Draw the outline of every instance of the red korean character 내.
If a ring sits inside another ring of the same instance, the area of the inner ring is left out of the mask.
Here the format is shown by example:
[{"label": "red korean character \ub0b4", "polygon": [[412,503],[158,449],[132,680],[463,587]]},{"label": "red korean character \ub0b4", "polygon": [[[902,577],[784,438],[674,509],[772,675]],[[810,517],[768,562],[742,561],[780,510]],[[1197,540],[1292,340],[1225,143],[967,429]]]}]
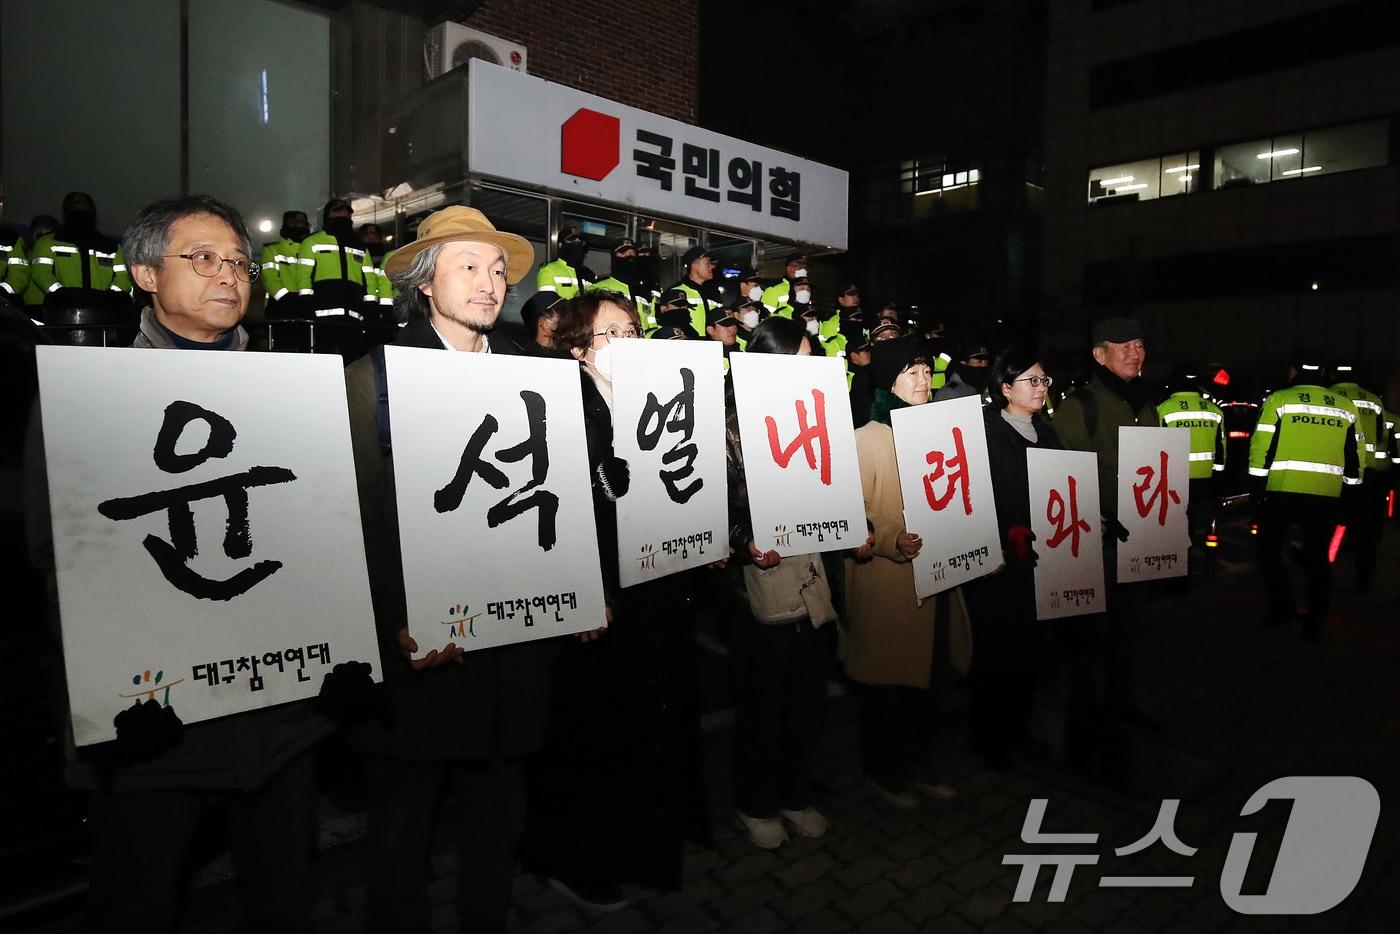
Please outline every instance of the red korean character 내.
[{"label": "red korean character \ub0b4", "polygon": [[[783,447],[778,437],[777,423],[773,415],[764,417],[770,449],[775,464],[785,470],[799,449],[803,450],[809,469],[819,470],[821,484],[831,485],[831,457],[826,418],[825,397],[823,391],[813,389],[812,394],[815,421],[809,424],[806,404],[802,399],[794,400],[799,432],[789,446]],[[819,453],[813,448],[814,441],[819,449]]]},{"label": "red korean character \ub0b4", "polygon": [[[1149,464],[1139,467],[1135,473],[1143,479],[1132,485],[1136,507],[1139,516],[1146,518],[1155,507],[1158,511],[1157,519],[1159,526],[1165,526],[1169,502],[1178,504],[1182,501],[1177,491],[1170,489],[1168,482],[1168,453],[1160,450],[1160,466],[1156,468]],[[1150,486],[1152,492],[1144,498]]]},{"label": "red korean character \ub0b4", "polygon": [[[931,509],[939,513],[949,504],[955,492],[960,490],[965,516],[972,514],[966,455],[961,427],[954,427],[952,431],[954,446],[954,455],[948,458],[942,450],[929,451],[925,460],[934,469],[922,479],[927,501]],[[941,480],[946,481],[942,493],[935,492],[935,485]]]},{"label": "red korean character \ub0b4", "polygon": [[1091,530],[1089,523],[1080,519],[1077,501],[1077,481],[1072,475],[1067,477],[1068,495],[1068,511],[1064,495],[1057,490],[1051,489],[1047,504],[1047,518],[1055,530],[1046,543],[1049,548],[1058,548],[1066,538],[1071,538],[1071,555],[1078,558],[1081,534]]}]

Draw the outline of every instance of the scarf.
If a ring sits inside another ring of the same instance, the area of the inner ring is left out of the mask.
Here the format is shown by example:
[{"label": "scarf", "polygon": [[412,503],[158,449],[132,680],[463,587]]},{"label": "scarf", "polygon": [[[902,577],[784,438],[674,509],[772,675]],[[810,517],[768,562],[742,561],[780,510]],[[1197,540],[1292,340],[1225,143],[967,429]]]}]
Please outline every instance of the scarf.
[{"label": "scarf", "polygon": [[909,404],[890,391],[883,389],[877,389],[871,407],[870,417],[872,421],[876,421],[889,426],[891,422],[890,412],[902,408],[909,407]]}]

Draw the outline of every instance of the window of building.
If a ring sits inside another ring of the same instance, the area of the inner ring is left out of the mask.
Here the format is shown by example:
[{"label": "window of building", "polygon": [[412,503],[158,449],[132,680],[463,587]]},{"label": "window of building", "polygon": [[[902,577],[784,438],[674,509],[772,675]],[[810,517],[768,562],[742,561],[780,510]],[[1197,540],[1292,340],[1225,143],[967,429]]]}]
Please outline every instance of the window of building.
[{"label": "window of building", "polygon": [[1093,203],[1108,201],[1137,201],[1157,199],[1161,189],[1161,157],[1101,167],[1091,170],[1088,182],[1088,202]]},{"label": "window of building", "polygon": [[1388,121],[1382,119],[1222,146],[1216,149],[1214,168],[1214,188],[1229,188],[1289,180],[1383,165],[1388,161],[1389,136]]}]

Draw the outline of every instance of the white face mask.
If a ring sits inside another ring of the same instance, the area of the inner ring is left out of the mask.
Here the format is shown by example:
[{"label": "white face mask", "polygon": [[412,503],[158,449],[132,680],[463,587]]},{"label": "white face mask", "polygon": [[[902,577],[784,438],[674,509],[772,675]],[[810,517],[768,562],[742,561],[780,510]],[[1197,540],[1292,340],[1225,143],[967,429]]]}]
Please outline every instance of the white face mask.
[{"label": "white face mask", "polygon": [[809,303],[811,298],[811,293],[809,289],[799,289],[794,292],[796,301],[803,304]]},{"label": "white face mask", "polygon": [[745,328],[751,330],[757,326],[759,322],[759,316],[757,311],[748,311],[742,313],[740,317],[740,321]]},{"label": "white face mask", "polygon": [[810,335],[817,335],[819,331],[819,321],[812,319],[806,322],[806,332]]},{"label": "white face mask", "polygon": [[800,268],[795,271],[793,275],[793,279],[803,279],[808,277],[808,270],[805,268]]},{"label": "white face mask", "polygon": [[760,301],[763,293],[761,288],[757,285],[751,285],[747,292],[748,299],[752,301]]},{"label": "white face mask", "polygon": [[603,347],[594,351],[594,357],[593,366],[604,378],[611,382],[613,375],[613,365],[612,346],[609,342]]}]

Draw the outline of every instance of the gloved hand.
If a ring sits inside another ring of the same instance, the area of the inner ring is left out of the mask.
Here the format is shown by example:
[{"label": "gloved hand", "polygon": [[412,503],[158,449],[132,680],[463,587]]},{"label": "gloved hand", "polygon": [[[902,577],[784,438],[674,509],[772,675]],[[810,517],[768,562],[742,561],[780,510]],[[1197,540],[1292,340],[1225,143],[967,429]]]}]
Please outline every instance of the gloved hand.
[{"label": "gloved hand", "polygon": [[1038,562],[1038,555],[1030,544],[1036,537],[1029,526],[1017,525],[1009,528],[1007,534],[1007,550],[1010,557],[1017,562],[1024,563],[1034,568]]},{"label": "gloved hand", "polygon": [[627,493],[630,487],[630,469],[626,461],[613,455],[608,455],[602,459],[595,469],[595,475],[600,487],[607,498],[612,501],[616,501]]},{"label": "gloved hand", "polygon": [[1126,542],[1129,537],[1129,531],[1115,518],[1109,518],[1105,517],[1103,520],[1103,528],[1106,535],[1110,535],[1117,539],[1118,542]]},{"label": "gloved hand", "polygon": [[384,711],[384,696],[380,687],[371,678],[372,666],[366,662],[348,661],[335,665],[331,671],[325,674],[319,693],[314,702],[315,709],[327,718],[346,725],[359,723]]},{"label": "gloved hand", "polygon": [[115,740],[80,748],[79,755],[90,763],[100,787],[104,790],[110,789],[117,770],[151,760],[178,744],[183,736],[183,724],[171,708],[163,706],[153,699],[135,703],[115,716],[113,722],[116,732]]}]

